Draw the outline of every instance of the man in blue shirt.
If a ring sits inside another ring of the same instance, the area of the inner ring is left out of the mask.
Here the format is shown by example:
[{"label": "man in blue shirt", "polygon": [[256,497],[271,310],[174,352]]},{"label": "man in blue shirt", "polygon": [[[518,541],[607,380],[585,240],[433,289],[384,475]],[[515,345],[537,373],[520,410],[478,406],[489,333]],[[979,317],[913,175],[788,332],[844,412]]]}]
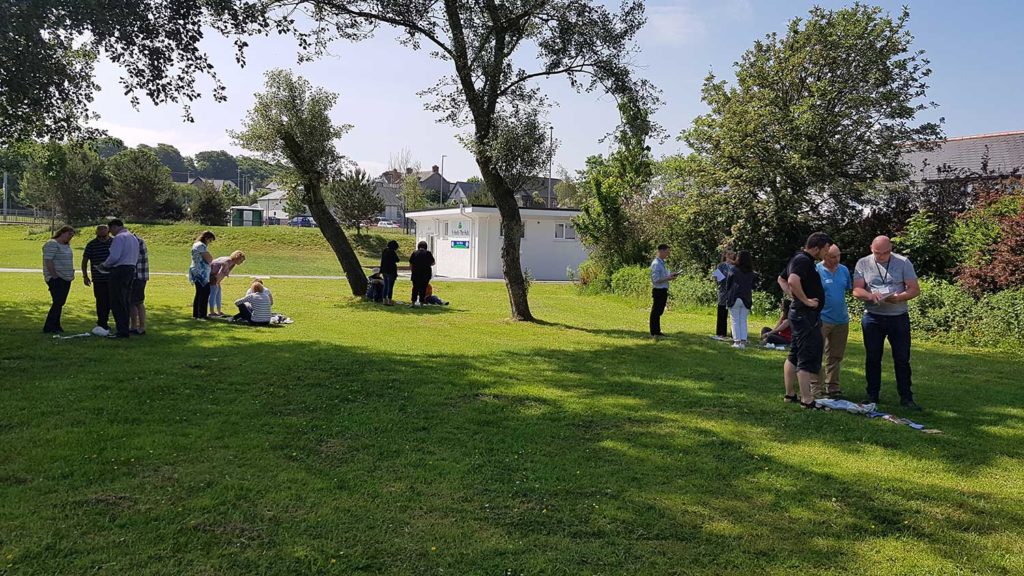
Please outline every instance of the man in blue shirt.
[{"label": "man in blue shirt", "polygon": [[[849,331],[849,315],[845,295],[852,290],[852,277],[847,267],[840,263],[841,255],[839,247],[833,244],[825,255],[823,261],[818,263],[816,267],[821,279],[825,295],[825,303],[821,312],[822,330],[824,345],[824,365],[819,375],[819,381],[812,384],[812,393],[816,399],[824,397],[837,398],[842,396],[839,382],[840,374],[840,366],[845,354]],[[826,389],[823,394],[823,384]]]},{"label": "man in blue shirt", "polygon": [[665,263],[669,255],[669,246],[665,244],[659,244],[657,257],[652,262],[650,269],[652,284],[652,293],[653,303],[649,321],[650,332],[655,338],[664,336],[661,330],[660,318],[664,311],[667,303],[670,281],[675,279],[678,275],[669,271]]}]

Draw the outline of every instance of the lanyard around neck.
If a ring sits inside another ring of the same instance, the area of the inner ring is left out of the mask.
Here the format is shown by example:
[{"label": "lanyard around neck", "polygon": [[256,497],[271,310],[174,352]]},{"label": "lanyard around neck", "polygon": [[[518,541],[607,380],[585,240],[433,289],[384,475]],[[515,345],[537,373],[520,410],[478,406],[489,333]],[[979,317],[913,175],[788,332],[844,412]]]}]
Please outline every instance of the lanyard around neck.
[{"label": "lanyard around neck", "polygon": [[877,261],[874,262],[877,271],[882,280],[883,285],[889,285],[891,277],[890,273],[890,269],[892,262],[891,256],[890,259],[883,268]]}]

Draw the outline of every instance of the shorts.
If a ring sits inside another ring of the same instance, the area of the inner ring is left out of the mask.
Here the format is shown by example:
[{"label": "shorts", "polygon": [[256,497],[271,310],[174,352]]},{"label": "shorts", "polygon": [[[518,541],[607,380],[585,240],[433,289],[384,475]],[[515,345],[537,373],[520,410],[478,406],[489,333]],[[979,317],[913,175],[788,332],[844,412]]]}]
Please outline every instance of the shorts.
[{"label": "shorts", "polygon": [[798,370],[817,374],[821,371],[823,347],[822,325],[819,312],[813,310],[793,308],[790,312],[789,319],[792,331],[792,341],[789,356],[789,361],[796,366]]},{"label": "shorts", "polygon": [[142,304],[145,300],[145,289],[148,281],[136,279],[132,285],[130,300],[130,304]]}]

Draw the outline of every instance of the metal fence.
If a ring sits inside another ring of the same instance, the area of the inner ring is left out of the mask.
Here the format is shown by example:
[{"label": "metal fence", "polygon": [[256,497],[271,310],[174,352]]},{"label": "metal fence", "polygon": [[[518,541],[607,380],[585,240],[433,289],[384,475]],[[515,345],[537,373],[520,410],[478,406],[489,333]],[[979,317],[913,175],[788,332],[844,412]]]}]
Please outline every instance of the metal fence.
[{"label": "metal fence", "polygon": [[49,224],[51,221],[51,214],[47,212],[28,209],[9,209],[5,212],[0,212],[0,224]]}]

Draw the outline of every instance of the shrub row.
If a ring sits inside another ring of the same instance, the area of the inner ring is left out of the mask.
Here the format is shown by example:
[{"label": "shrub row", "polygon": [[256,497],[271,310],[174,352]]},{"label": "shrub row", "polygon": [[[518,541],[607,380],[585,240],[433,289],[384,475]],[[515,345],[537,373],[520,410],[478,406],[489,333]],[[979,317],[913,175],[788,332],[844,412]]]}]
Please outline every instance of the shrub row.
[{"label": "shrub row", "polygon": [[[1024,350],[1024,289],[1006,290],[977,300],[958,286],[942,280],[922,280],[922,294],[910,302],[910,313],[915,336],[931,338],[960,344]],[[603,275],[593,269],[589,270],[594,280],[587,285],[590,291],[610,291],[619,295],[636,298],[649,298],[651,288],[649,270],[643,267],[627,267],[615,271],[608,281],[599,280]],[[696,308],[714,307],[717,303],[717,293],[714,283],[708,278],[697,275],[685,275],[670,284],[670,300],[681,306]],[[752,314],[772,318],[778,314],[779,298],[769,292],[755,292]],[[857,322],[863,313],[863,303],[849,296],[848,303],[853,322]]]}]

